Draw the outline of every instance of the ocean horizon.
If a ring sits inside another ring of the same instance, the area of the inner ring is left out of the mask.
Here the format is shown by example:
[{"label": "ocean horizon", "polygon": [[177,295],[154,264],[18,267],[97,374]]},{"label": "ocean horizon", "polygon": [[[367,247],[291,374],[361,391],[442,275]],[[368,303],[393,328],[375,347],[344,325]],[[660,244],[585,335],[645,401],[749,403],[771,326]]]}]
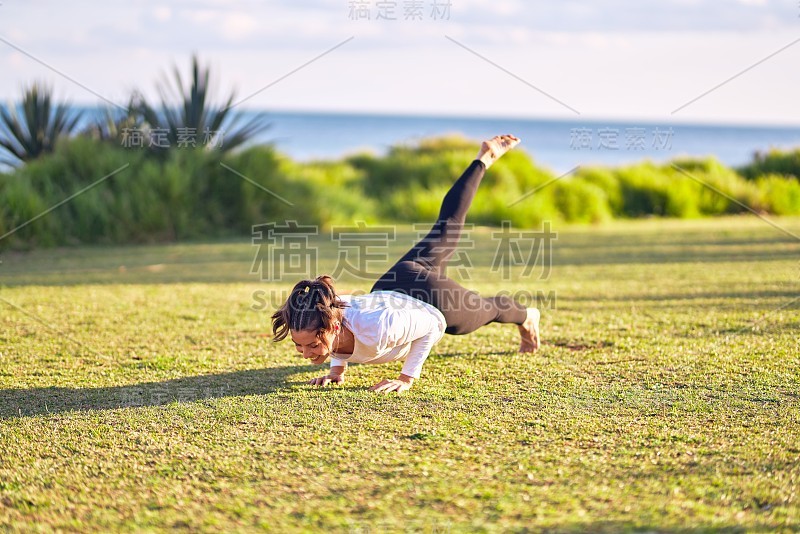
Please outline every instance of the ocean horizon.
[{"label": "ocean horizon", "polygon": [[[618,166],[648,160],[662,162],[680,158],[696,158],[715,157],[728,166],[737,167],[750,162],[756,152],[800,147],[800,126],[715,124],[592,119],[510,118],[439,116],[308,111],[267,111],[245,110],[243,115],[250,117],[263,114],[270,127],[252,140],[251,144],[269,143],[282,153],[298,161],[329,160],[361,152],[383,154],[393,145],[414,143],[426,138],[447,135],[459,135],[478,141],[503,133],[512,133],[522,139],[521,149],[529,153],[537,164],[560,174],[579,166]],[[102,107],[87,108],[84,123],[101,114]]]},{"label": "ocean horizon", "polygon": [[267,112],[271,127],[254,142],[272,142],[277,150],[297,160],[332,159],[364,151],[383,154],[393,145],[401,143],[415,143],[425,138],[446,135],[460,135],[478,141],[503,133],[511,133],[523,139],[520,147],[531,155],[536,163],[557,173],[564,173],[577,166],[599,165],[616,166],[649,160],[660,162],[681,158],[715,157],[726,165],[738,167],[751,161],[755,153],[767,151],[772,148],[789,149],[800,146],[800,126],[772,126],[713,124],[691,124],[647,121],[506,118],[309,112]]}]

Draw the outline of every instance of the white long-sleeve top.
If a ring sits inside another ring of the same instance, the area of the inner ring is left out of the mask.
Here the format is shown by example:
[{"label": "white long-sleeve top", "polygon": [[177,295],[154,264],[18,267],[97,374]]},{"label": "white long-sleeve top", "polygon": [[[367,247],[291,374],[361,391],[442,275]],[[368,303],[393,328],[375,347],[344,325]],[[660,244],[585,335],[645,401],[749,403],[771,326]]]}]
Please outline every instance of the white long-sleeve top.
[{"label": "white long-sleeve top", "polygon": [[341,300],[348,304],[344,311],[344,325],[354,333],[355,345],[353,354],[334,353],[330,365],[346,367],[348,362],[367,364],[377,364],[405,360],[401,373],[414,378],[419,378],[423,364],[435,343],[441,339],[445,332],[446,322],[441,312],[433,306],[413,297],[393,291],[378,291],[362,295],[340,295]]}]

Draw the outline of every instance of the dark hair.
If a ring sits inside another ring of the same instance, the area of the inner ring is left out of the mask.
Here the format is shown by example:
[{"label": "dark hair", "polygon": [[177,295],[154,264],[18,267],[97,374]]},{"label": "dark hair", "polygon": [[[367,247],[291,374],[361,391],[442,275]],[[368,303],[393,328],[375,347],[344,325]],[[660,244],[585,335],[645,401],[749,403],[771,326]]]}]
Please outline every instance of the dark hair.
[{"label": "dark hair", "polygon": [[330,276],[322,275],[313,280],[302,280],[296,284],[287,300],[272,316],[274,337],[273,341],[277,342],[282,340],[289,334],[289,330],[315,330],[318,338],[326,331],[331,330],[335,321],[341,321],[343,316],[343,308],[347,306],[336,294],[333,285],[333,280]]}]

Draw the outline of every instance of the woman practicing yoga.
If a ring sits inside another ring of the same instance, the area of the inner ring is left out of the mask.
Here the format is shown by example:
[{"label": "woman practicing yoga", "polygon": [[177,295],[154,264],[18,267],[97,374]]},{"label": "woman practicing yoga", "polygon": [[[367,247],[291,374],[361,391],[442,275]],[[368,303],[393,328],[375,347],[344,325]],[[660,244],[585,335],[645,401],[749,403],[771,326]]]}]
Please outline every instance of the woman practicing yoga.
[{"label": "woman practicing yoga", "polygon": [[445,276],[446,263],[456,249],[469,207],[487,168],[503,154],[521,142],[512,135],[502,135],[482,143],[478,156],[445,195],[438,218],[428,234],[410,250],[374,284],[369,295],[336,295],[331,277],[323,276],[296,284],[284,305],[272,315],[274,341],[280,341],[289,335],[302,356],[317,366],[332,358],[328,375],[310,380],[311,385],[321,386],[343,382],[348,362],[374,364],[405,360],[398,379],[385,379],[369,388],[377,392],[405,391],[419,378],[423,364],[433,346],[445,334],[463,335],[492,322],[517,324],[521,337],[520,352],[533,352],[539,347],[539,311],[535,308],[526,308],[506,296],[483,298]]}]

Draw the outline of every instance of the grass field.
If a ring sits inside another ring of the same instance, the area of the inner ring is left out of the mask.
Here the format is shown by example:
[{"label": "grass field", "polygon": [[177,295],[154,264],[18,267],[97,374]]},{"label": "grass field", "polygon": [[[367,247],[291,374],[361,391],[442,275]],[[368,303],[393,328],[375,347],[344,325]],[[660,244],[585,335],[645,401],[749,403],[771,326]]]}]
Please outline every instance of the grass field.
[{"label": "grass field", "polygon": [[[303,384],[322,370],[305,364],[287,343],[270,343],[267,311],[254,311],[254,291],[288,291],[296,277],[269,284],[250,272],[255,249],[249,241],[161,246],[74,248],[0,254],[0,530],[198,530],[487,532],[549,529],[558,531],[799,530],[800,518],[800,240],[754,217],[681,222],[654,220],[589,227],[557,227],[549,272],[523,277],[518,266],[510,282],[489,271],[495,250],[489,229],[475,229],[470,286],[484,293],[522,288],[543,295],[542,349],[534,355],[518,355],[516,327],[491,325],[467,337],[447,336],[435,347],[413,389],[400,396],[371,394],[366,387],[399,372],[400,365],[351,367],[346,384],[320,391]],[[335,269],[336,248],[320,237],[318,272]],[[340,291],[368,290],[371,281],[342,276]],[[800,219],[775,219],[787,231],[800,236]],[[412,235],[402,232],[390,253],[398,253]]]}]

